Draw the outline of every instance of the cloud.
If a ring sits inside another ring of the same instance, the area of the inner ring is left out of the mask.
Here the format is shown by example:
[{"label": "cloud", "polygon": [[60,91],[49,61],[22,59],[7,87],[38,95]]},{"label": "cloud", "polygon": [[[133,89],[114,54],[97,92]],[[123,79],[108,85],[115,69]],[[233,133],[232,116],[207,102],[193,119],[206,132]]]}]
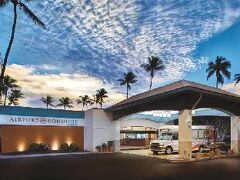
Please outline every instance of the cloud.
[{"label": "cloud", "polygon": [[[17,32],[14,45],[9,62],[34,67],[32,78],[35,76],[50,78],[55,78],[60,77],[67,80],[67,83],[71,84],[70,78],[77,79],[85,79],[82,77],[70,76],[70,74],[85,76],[89,76],[100,81],[110,88],[118,85],[117,79],[121,77],[124,72],[132,70],[138,75],[138,82],[132,90],[132,94],[137,93],[148,89],[149,79],[147,74],[139,67],[145,61],[148,56],[155,55],[159,56],[164,61],[166,68],[164,72],[156,74],[154,81],[154,88],[168,81],[177,80],[183,78],[187,72],[192,72],[198,69],[202,63],[206,63],[206,57],[193,58],[193,53],[199,43],[228,28],[239,19],[240,13],[239,0],[226,1],[216,0],[209,1],[201,0],[193,0],[178,1],[174,0],[162,1],[157,1],[134,0],[130,1],[122,0],[84,0],[80,1],[76,0],[47,0],[31,3],[30,7],[47,25],[47,30],[43,30],[36,26],[27,19],[23,13],[19,13]],[[4,15],[0,15],[3,21],[0,25],[1,37],[8,37],[12,18],[11,9],[6,9]],[[125,91],[125,87],[117,89]],[[3,45],[0,44],[0,49],[4,49]],[[7,38],[2,40],[7,43]],[[42,79],[41,83],[45,83]]]},{"label": "cloud", "polygon": [[[7,69],[6,73],[16,80],[18,80],[18,84],[21,86],[26,98],[21,102],[21,105],[30,106],[39,106],[43,107],[44,105],[39,100],[42,96],[46,96],[47,94],[51,95],[57,99],[63,97],[68,97],[75,101],[78,97],[78,96],[87,94],[87,95],[91,96],[96,93],[96,89],[97,90],[104,87],[109,93],[109,98],[106,103],[106,105],[122,100],[125,96],[121,93],[117,92],[114,88],[108,85],[103,84],[103,82],[99,79],[80,74],[81,73],[67,74],[62,73],[60,74],[36,74],[34,73],[36,69],[34,66],[24,66],[15,64],[11,64]],[[75,105],[75,109],[79,109],[82,107],[79,105]]]},{"label": "cloud", "polygon": [[235,85],[235,82],[231,83],[228,83],[223,85],[222,88],[223,89],[227,91],[229,91],[236,94],[240,95],[240,85],[239,84]]}]

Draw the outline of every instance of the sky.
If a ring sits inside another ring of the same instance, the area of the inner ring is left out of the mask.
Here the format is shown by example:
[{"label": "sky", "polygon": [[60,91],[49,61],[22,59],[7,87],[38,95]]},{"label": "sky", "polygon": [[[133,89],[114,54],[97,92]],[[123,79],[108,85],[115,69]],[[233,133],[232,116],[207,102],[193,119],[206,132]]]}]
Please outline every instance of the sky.
[{"label": "sky", "polygon": [[[232,80],[226,80],[222,88],[229,91],[240,94],[240,85],[234,87],[233,75],[240,72],[240,0],[160,0],[50,0],[27,2],[29,8],[46,24],[47,29],[43,30],[32,22],[22,11],[18,9],[18,16],[16,34],[6,73],[18,80],[26,97],[20,104],[24,106],[45,107],[39,99],[47,94],[53,95],[56,99],[67,96],[74,100],[79,96],[87,94],[90,96],[95,93],[97,89],[104,88],[109,92],[109,97],[106,102],[105,107],[122,100],[126,97],[125,87],[121,87],[117,80],[123,77],[124,72],[133,71],[137,76],[138,82],[132,86],[131,95],[146,91],[149,86],[149,75],[139,66],[147,61],[148,56],[157,56],[162,59],[166,67],[163,72],[158,72],[154,78],[153,89],[169,83],[183,79],[194,81],[212,86],[216,85],[214,77],[206,81],[206,71],[208,61],[214,61],[217,55],[226,57],[232,64]],[[3,58],[10,37],[13,14],[13,8],[11,4],[0,9],[0,51]],[[75,105],[75,109],[81,109],[81,105]]]}]

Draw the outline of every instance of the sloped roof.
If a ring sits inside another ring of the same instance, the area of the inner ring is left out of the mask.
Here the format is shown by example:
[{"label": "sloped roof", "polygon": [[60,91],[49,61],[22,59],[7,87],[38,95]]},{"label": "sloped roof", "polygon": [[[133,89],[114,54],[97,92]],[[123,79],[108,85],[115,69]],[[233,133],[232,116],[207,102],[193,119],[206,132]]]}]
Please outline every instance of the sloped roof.
[{"label": "sloped roof", "polygon": [[240,96],[236,94],[226,91],[222,89],[216,88],[198,83],[190,81],[185,80],[181,80],[158,88],[148,91],[135,95],[112,106],[106,109],[109,110],[114,110],[119,108],[122,106],[135,102],[162,94],[172,92],[185,88],[202,92],[212,94],[219,95],[232,99],[236,100],[240,102]]},{"label": "sloped roof", "polygon": [[53,109],[35,108],[28,107],[12,106],[0,106],[0,114],[3,115],[12,115],[27,116],[31,116],[46,117],[65,118],[79,118],[83,119],[85,115],[83,111],[75,111],[67,110]]}]

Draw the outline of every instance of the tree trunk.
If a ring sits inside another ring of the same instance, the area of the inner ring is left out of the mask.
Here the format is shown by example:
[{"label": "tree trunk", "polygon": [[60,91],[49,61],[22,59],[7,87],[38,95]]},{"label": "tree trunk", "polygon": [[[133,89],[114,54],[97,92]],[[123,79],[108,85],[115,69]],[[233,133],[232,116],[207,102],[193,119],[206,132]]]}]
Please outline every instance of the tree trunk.
[{"label": "tree trunk", "polygon": [[127,100],[128,98],[128,83],[127,85]]},{"label": "tree trunk", "polygon": [[7,94],[8,90],[5,90],[4,95],[4,106],[6,106],[7,95],[8,93]]},{"label": "tree trunk", "polygon": [[9,55],[13,42],[15,35],[16,26],[17,18],[17,4],[14,4],[14,19],[12,27],[12,31],[10,40],[8,46],[7,51],[6,49],[6,53],[4,59],[4,60],[1,71],[0,81],[3,81],[3,79],[7,63]]},{"label": "tree trunk", "polygon": [[48,108],[48,102],[47,104],[47,110]]},{"label": "tree trunk", "polygon": [[216,73],[216,88],[218,88],[219,79],[218,76],[219,78],[219,73],[217,71]]},{"label": "tree trunk", "polygon": [[151,75],[150,82],[150,89],[148,90],[151,90],[152,86],[152,82],[153,78]]}]

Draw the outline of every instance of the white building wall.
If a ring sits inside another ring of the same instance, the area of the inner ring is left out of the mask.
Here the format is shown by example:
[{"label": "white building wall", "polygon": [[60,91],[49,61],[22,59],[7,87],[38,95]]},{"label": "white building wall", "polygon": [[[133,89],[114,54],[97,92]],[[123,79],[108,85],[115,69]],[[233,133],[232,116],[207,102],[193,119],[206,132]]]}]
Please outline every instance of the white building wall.
[{"label": "white building wall", "polygon": [[[87,111],[86,110],[85,119],[85,127],[84,136],[85,144],[84,148],[85,150],[95,152],[96,150],[96,146],[101,145],[103,144],[101,143],[107,143],[107,141],[114,141],[118,140],[118,136],[120,140],[120,129],[118,132],[118,122],[114,121],[112,121],[112,114],[108,113],[101,109],[91,109]],[[116,142],[117,146],[118,142]]]},{"label": "white building wall", "polygon": [[85,114],[85,120],[84,135],[84,150],[91,151],[93,151],[92,145],[93,143],[93,111],[86,111]]},{"label": "white building wall", "polygon": [[139,119],[130,119],[132,120],[126,119],[122,119],[120,122],[121,129],[122,128],[132,126],[140,126],[154,128],[158,129],[159,128],[165,124],[161,123],[160,123],[149,120]]}]

